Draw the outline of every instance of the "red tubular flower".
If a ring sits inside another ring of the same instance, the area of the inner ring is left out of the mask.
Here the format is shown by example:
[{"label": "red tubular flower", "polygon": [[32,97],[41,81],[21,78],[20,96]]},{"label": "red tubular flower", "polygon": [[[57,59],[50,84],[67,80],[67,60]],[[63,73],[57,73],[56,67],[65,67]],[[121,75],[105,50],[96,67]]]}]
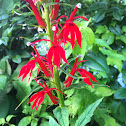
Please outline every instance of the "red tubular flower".
[{"label": "red tubular flower", "polygon": [[[58,15],[59,8],[59,4],[55,4],[57,5],[53,5],[52,10],[50,16],[51,20],[55,20]],[[53,2],[58,3],[60,2],[60,0],[56,0]]]},{"label": "red tubular flower", "polygon": [[58,98],[53,95],[51,91],[52,90],[56,90],[63,94],[64,95],[61,91],[55,88],[49,88],[43,80],[43,84],[45,85],[42,85],[39,81],[38,83],[37,79],[34,80],[45,90],[41,91],[38,92],[32,96],[31,97],[29,100],[28,104],[34,101],[33,105],[32,106],[31,111],[35,106],[36,108],[35,112],[36,112],[38,108],[43,101],[45,96],[45,94],[49,94],[48,95],[53,103],[56,104],[58,104]]},{"label": "red tubular flower", "polygon": [[39,25],[43,28],[47,27],[46,26],[46,25],[39,13],[36,6],[34,4],[32,0],[26,0],[24,1],[28,2],[33,11],[37,21]]},{"label": "red tubular flower", "polygon": [[[69,19],[64,15],[64,16],[59,17],[58,21],[57,22],[57,27],[58,25],[59,20],[63,17],[66,17],[67,18],[66,22],[62,28],[60,32],[59,30],[60,33],[58,33],[58,37],[56,38],[61,39],[63,39],[65,44],[67,40],[68,41],[71,43],[72,47],[73,48],[75,44],[75,37],[76,37],[78,44],[80,47],[81,49],[82,36],[80,31],[79,30],[78,26],[74,23],[71,21],[74,21],[74,19],[79,18],[81,18],[87,21],[88,21],[88,19],[82,16],[79,16],[75,17],[76,11],[77,13],[78,8],[81,8],[81,4],[79,4],[81,3],[77,4],[70,16]],[[70,38],[68,37],[70,34],[71,37]]]},{"label": "red tubular flower", "polygon": [[65,56],[65,50],[59,45],[61,44],[59,40],[57,43],[56,29],[55,25],[54,27],[53,25],[53,42],[49,40],[43,39],[38,40],[30,44],[31,45],[32,45],[41,41],[48,41],[52,43],[52,45],[48,52],[47,57],[48,55],[48,62],[50,66],[53,66],[53,64],[57,66],[57,70],[58,69],[62,58],[64,61],[65,62],[68,64],[69,64]]},{"label": "red tubular flower", "polygon": [[[93,88],[93,86],[90,80],[91,79],[93,81],[97,82],[97,81],[93,75],[89,72],[83,69],[79,68],[76,67],[80,64],[80,63],[85,61],[86,60],[79,61],[77,64],[78,58],[79,57],[77,57],[72,69],[70,74],[73,76],[74,76],[75,72],[78,71],[83,78],[84,82],[89,85]],[[64,83],[65,85],[66,83],[66,87],[69,87],[71,84],[73,79],[70,75]],[[90,79],[89,80],[89,78],[90,78]]]},{"label": "red tubular flower", "polygon": [[32,60],[30,61],[25,65],[22,67],[19,73],[19,74],[18,78],[22,76],[22,80],[21,81],[25,80],[23,79],[26,78],[27,75],[30,74],[29,77],[28,81],[30,81],[31,76],[34,68],[35,68],[36,60]]},{"label": "red tubular flower", "polygon": [[51,74],[44,62],[43,62],[42,58],[39,54],[35,46],[33,46],[35,51],[37,55],[37,58],[32,52],[33,57],[35,58],[36,62],[38,62],[39,65],[42,70],[46,76],[47,77],[51,77]]}]

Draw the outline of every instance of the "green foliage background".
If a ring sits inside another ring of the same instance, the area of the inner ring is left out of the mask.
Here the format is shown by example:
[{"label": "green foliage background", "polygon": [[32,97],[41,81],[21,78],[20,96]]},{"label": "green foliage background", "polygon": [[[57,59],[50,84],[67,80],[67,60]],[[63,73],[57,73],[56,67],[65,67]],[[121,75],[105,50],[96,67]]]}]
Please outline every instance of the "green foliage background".
[{"label": "green foliage background", "polygon": [[[34,111],[30,111],[31,106],[27,105],[28,97],[34,92],[38,91],[40,88],[33,82],[26,83],[27,78],[21,84],[21,79],[17,79],[20,69],[31,57],[30,53],[33,49],[31,47],[27,47],[26,44],[29,41],[33,41],[40,38],[46,38],[46,34],[42,32],[37,32],[37,23],[33,14],[33,13],[28,10],[27,5],[23,0],[0,0],[0,70],[0,124],[12,126],[16,125],[23,126],[21,125],[42,126],[68,126],[69,124],[72,126],[82,126],[86,125],[93,126],[97,125],[102,126],[125,126],[126,124],[126,77],[126,30],[126,0],[72,0],[74,1],[66,0],[61,0],[59,15],[65,15],[69,16],[72,11],[74,7],[78,2],[82,3],[82,8],[78,10],[77,15],[85,16],[90,19],[90,23],[88,24],[84,21],[80,20],[76,20],[76,23],[79,27],[83,37],[82,46],[82,50],[78,51],[80,47],[76,46],[76,47],[73,51],[73,53],[67,44],[66,47],[67,57],[71,56],[75,57],[76,55],[80,54],[88,61],[84,63],[83,67],[93,73],[99,83],[98,84],[94,83],[94,89],[93,89],[86,85],[81,81],[75,80],[71,87],[65,90],[66,97],[65,104],[67,106],[61,109],[51,103],[47,97],[43,103],[35,114]],[[38,45],[39,50],[42,55],[46,54],[44,50],[48,49],[47,44],[43,42],[42,45]],[[61,76],[64,75],[63,71],[64,65],[62,68]],[[48,106],[46,103],[46,101],[50,103]],[[31,77],[34,78],[35,74]],[[23,103],[21,106],[18,104]],[[17,110],[14,109],[18,106]],[[69,73],[69,69],[67,72]]]}]

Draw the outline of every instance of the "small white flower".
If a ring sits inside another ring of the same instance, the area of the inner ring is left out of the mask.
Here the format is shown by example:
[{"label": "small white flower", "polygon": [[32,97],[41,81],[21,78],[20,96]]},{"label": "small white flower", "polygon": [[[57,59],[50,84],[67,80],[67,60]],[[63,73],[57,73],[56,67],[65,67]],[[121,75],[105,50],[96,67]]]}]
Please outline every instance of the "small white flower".
[{"label": "small white flower", "polygon": [[81,8],[81,3],[79,3],[75,6],[78,8]]}]

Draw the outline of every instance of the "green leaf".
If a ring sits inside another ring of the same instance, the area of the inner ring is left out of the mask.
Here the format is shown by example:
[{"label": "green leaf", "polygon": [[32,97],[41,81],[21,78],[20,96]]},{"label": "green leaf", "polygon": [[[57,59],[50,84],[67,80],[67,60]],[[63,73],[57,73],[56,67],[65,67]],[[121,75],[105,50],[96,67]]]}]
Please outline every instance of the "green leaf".
[{"label": "green leaf", "polygon": [[54,115],[58,121],[61,125],[62,126],[69,126],[69,115],[68,108],[64,107],[60,108],[62,107],[57,107],[57,108],[53,110]]},{"label": "green leaf", "polygon": [[8,70],[6,70],[8,75],[10,76],[12,71],[11,68],[10,64],[9,63],[7,59],[6,61],[7,67],[6,65],[7,69]]},{"label": "green leaf", "polygon": [[110,95],[114,94],[114,90],[113,92],[110,88],[106,87],[98,87],[94,92],[96,95],[104,97],[107,96],[112,96]]},{"label": "green leaf", "polygon": [[126,26],[123,26],[122,29],[123,32],[126,32]]},{"label": "green leaf", "polygon": [[5,75],[0,75],[0,90],[4,90],[7,82],[7,76]]},{"label": "green leaf", "polygon": [[8,115],[6,118],[7,123],[8,122],[14,117],[17,117],[14,115]]},{"label": "green leaf", "polygon": [[9,108],[9,100],[7,95],[4,91],[0,90],[0,118],[5,118],[7,116]]},{"label": "green leaf", "polygon": [[126,99],[126,88],[122,88],[118,89],[115,93],[114,96],[115,99]]},{"label": "green leaf", "polygon": [[37,126],[39,119],[35,118],[31,121],[31,126]]},{"label": "green leaf", "polygon": [[8,13],[9,12],[14,8],[14,1],[12,0],[2,0],[0,3],[0,8],[2,11],[1,10],[0,14],[4,12]]},{"label": "green leaf", "polygon": [[126,44],[126,36],[124,35],[120,35],[122,36],[116,36],[117,41],[118,39],[122,41]]},{"label": "green leaf", "polygon": [[5,73],[6,69],[6,65],[5,61],[0,61],[0,74],[1,74]]},{"label": "green leaf", "polygon": [[96,38],[95,40],[95,44],[99,45],[97,46],[105,47],[111,50],[110,46],[106,43],[107,42],[102,39],[100,39]]},{"label": "green leaf", "polygon": [[21,64],[21,56],[20,55],[16,55],[12,60],[14,62],[19,64],[20,62]]},{"label": "green leaf", "polygon": [[88,53],[85,58],[87,61],[85,63],[87,66],[91,68],[97,70],[105,72],[104,71],[107,73],[109,73],[109,68],[107,64],[106,58],[103,54],[99,53],[96,55],[92,53]]},{"label": "green leaf", "polygon": [[126,57],[124,55],[120,54],[118,54],[116,50],[110,50],[104,49],[100,47],[99,50],[105,55],[107,55],[111,57],[117,59],[115,60],[119,59],[117,60],[122,60],[126,61]]},{"label": "green leaf", "polygon": [[31,120],[31,116],[27,116],[23,118],[22,118],[18,124],[18,126],[28,126],[26,125],[30,124]]},{"label": "green leaf", "polygon": [[101,34],[102,33],[106,33],[108,29],[106,25],[102,26],[101,25],[96,27],[96,32],[95,33]]},{"label": "green leaf", "polygon": [[[118,124],[114,118],[109,115],[109,111],[107,109],[99,108],[98,110],[97,108],[94,114],[94,117],[96,121],[99,125],[100,126],[122,126]],[[115,106],[114,105],[114,107],[115,107]]]},{"label": "green leaf", "polygon": [[96,23],[97,23],[103,20],[105,16],[106,12],[106,10],[100,10],[102,11],[98,11],[95,16],[95,19],[94,19]]},{"label": "green leaf", "polygon": [[0,118],[0,125],[4,125],[5,123],[5,119],[4,118]]},{"label": "green leaf", "polygon": [[84,43],[83,41],[82,45],[86,43],[85,42],[87,43],[87,45],[92,45],[95,41],[94,33],[93,33],[92,29],[88,27],[83,27],[85,28],[81,28],[80,30],[82,34],[82,39],[86,40],[85,41]]},{"label": "green leaf", "polygon": [[122,16],[119,10],[114,10],[113,12],[113,16],[116,20],[121,21],[122,20]]},{"label": "green leaf", "polygon": [[[22,81],[24,82],[14,81],[13,82],[14,87],[17,91],[17,92],[16,96],[19,102],[21,102],[26,96],[30,94],[31,89],[30,85],[27,85],[26,82]],[[27,104],[28,101],[27,100],[22,104],[23,106]]]},{"label": "green leaf", "polygon": [[92,104],[87,107],[84,112],[80,115],[75,124],[75,126],[84,126],[88,123],[90,122],[91,118],[92,117],[95,110],[101,102],[103,98],[100,99],[96,101]]},{"label": "green leaf", "polygon": [[29,58],[31,56],[27,51],[23,51],[22,55],[21,53],[21,58]]},{"label": "green leaf", "polygon": [[88,45],[92,45],[94,43],[95,39],[93,31],[88,27],[80,27],[80,29],[82,36],[82,47],[81,49],[76,41],[76,43],[75,47],[73,49],[73,53],[72,53],[74,56],[75,57],[80,54],[83,56],[85,55],[86,49],[87,44]]},{"label": "green leaf", "polygon": [[123,65],[121,60],[119,58],[117,61],[117,59],[110,56],[108,56],[107,59],[107,64],[112,66],[116,65],[116,66],[121,73],[122,68],[122,64]]},{"label": "green leaf", "polygon": [[49,118],[49,122],[50,126],[60,126],[50,115]]},{"label": "green leaf", "polygon": [[120,36],[121,34],[121,29],[119,25],[115,25],[117,26],[111,26],[109,27],[110,31],[114,33],[115,35]]},{"label": "green leaf", "polygon": [[108,45],[111,45],[114,41],[114,34],[112,32],[108,32],[102,35],[102,40],[105,40]]},{"label": "green leaf", "polygon": [[4,44],[6,47],[9,40],[9,38],[7,37],[2,37],[0,40],[0,45],[3,44]]}]

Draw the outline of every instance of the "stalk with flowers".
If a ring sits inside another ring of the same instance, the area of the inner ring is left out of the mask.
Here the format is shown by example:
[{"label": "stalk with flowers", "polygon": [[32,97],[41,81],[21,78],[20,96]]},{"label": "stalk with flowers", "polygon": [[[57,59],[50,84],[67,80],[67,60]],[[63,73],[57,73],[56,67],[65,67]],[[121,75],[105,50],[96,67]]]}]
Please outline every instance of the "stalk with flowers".
[{"label": "stalk with flowers", "polygon": [[[32,104],[31,110],[35,108],[35,112],[36,112],[41,104],[43,104],[43,103],[46,93],[54,105],[58,105],[61,111],[67,108],[67,106],[64,101],[64,100],[68,99],[67,94],[63,91],[71,89],[72,83],[75,79],[75,78],[79,81],[83,80],[83,84],[87,84],[88,85],[92,88],[94,88],[92,82],[94,82],[98,83],[94,76],[88,71],[82,67],[79,66],[86,62],[86,59],[79,60],[81,59],[80,55],[76,55],[76,58],[66,57],[66,52],[64,48],[69,42],[72,49],[77,47],[75,46],[78,45],[80,50],[82,50],[82,40],[83,38],[81,32],[79,28],[74,22],[75,20],[79,18],[88,22],[89,21],[86,17],[80,16],[75,16],[77,11],[77,10],[81,8],[81,3],[78,3],[73,10],[69,18],[65,15],[58,15],[60,0],[56,0],[51,4],[49,4],[50,0],[25,0],[29,5],[32,10],[40,28],[46,30],[47,35],[47,39],[42,38],[33,42],[28,42],[27,45],[33,47],[34,51],[35,52],[31,52],[32,57],[33,56],[32,60],[31,60],[21,68],[18,78],[22,77],[22,81],[28,76],[28,80],[29,82],[36,66],[36,65],[39,66],[35,77],[34,80],[37,84],[41,86],[42,90],[35,93],[30,97],[28,104]],[[46,56],[41,56],[38,51],[36,47],[36,45],[43,41],[44,41],[48,43],[48,48],[49,48],[47,53]],[[71,58],[74,63],[69,73],[68,71],[65,79],[62,83],[61,80],[60,72],[62,72],[62,67],[67,70],[71,64],[70,60]],[[60,22],[62,18],[65,18],[66,20],[64,24],[61,24]],[[44,75],[44,79],[39,75],[43,74]],[[97,101],[97,106],[99,105],[98,104],[102,101]],[[78,77],[76,77],[77,73],[79,73]],[[76,121],[76,126],[77,125],[78,121]],[[59,122],[62,126],[61,122]],[[69,111],[68,108],[67,111]]]}]

